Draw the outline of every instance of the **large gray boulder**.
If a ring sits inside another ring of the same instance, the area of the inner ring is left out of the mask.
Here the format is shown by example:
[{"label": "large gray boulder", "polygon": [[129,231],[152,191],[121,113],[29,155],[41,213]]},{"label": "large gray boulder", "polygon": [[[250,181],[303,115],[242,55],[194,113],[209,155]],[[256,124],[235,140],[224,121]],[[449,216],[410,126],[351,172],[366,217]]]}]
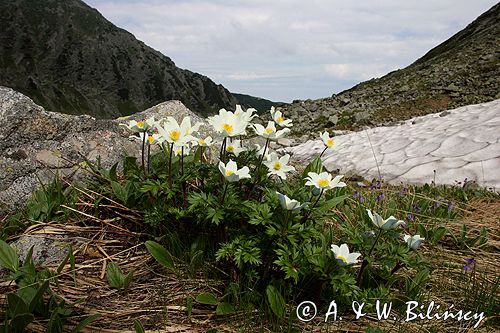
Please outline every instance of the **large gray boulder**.
[{"label": "large gray boulder", "polygon": [[99,120],[87,115],[75,116],[46,111],[27,97],[9,88],[0,87],[0,216],[24,207],[32,194],[41,184],[51,182],[56,174],[71,179],[80,179],[89,174],[80,167],[85,160],[96,161],[99,156],[103,166],[108,167],[121,160],[124,154],[140,156],[140,143],[129,138],[131,134],[123,126],[119,126],[120,122],[126,122],[130,119],[144,119],[153,116],[157,119],[163,118],[170,115],[179,120],[186,116],[191,116],[194,122],[203,122],[204,120],[189,110],[180,101],[168,101],[136,114],[126,119],[112,120]]}]

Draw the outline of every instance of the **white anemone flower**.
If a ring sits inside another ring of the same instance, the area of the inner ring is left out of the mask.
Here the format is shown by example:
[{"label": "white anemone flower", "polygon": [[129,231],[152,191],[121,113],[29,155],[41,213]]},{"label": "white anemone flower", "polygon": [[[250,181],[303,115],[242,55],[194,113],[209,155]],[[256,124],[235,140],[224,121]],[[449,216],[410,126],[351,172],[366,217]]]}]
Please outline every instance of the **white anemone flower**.
[{"label": "white anemone flower", "polygon": [[205,137],[207,138],[195,138],[192,142],[194,145],[202,147],[208,147],[212,146],[215,142],[213,140],[210,136]]},{"label": "white anemone flower", "polygon": [[236,109],[234,113],[235,116],[240,117],[247,122],[247,125],[250,124],[251,120],[256,117],[257,117],[257,110],[253,108],[248,108],[245,112],[240,105],[236,105]]},{"label": "white anemone flower", "polygon": [[[258,144],[254,144],[256,151],[257,156],[262,157],[262,154],[263,156],[265,146],[262,146],[262,147]],[[267,159],[268,159],[270,153],[270,149],[271,148],[267,147],[264,158]]]},{"label": "white anemone flower", "polygon": [[329,134],[326,130],[325,132],[321,133],[320,132],[320,137],[325,145],[327,149],[331,149],[334,147],[335,143],[335,142],[332,136],[331,138]]},{"label": "white anemone flower", "polygon": [[340,181],[344,176],[343,175],[339,175],[332,179],[332,175],[327,172],[323,172],[319,174],[313,172],[309,172],[308,177],[304,178],[308,181],[304,184],[310,186],[316,186],[314,187],[324,191],[338,187],[345,187],[346,185],[345,183]]},{"label": "white anemone flower", "polygon": [[158,126],[157,128],[160,135],[164,140],[171,144],[181,146],[194,139],[191,134],[196,126],[200,127],[198,123],[194,128],[191,125],[190,117],[185,117],[179,126],[178,122],[172,117],[168,117],[162,126]]},{"label": "white anemone flower", "polygon": [[291,127],[293,126],[292,121],[291,119],[285,119],[284,116],[281,111],[279,111],[275,110],[274,106],[272,106],[270,112],[272,117],[276,124],[277,124],[282,127]]},{"label": "white anemone flower", "polygon": [[277,196],[282,208],[286,210],[297,211],[308,205],[308,203],[303,203],[302,205],[299,201],[292,199],[291,199],[287,196],[277,191],[276,192]]},{"label": "white anemone flower", "polygon": [[[149,119],[140,121],[130,120],[128,124],[125,124],[121,123],[120,125],[125,127],[134,132],[139,133],[148,131],[149,129],[153,127],[155,123],[153,118]],[[151,119],[152,119],[152,123],[151,120]]]},{"label": "white anemone flower", "polygon": [[239,156],[240,153],[247,150],[246,148],[241,146],[241,141],[239,140],[232,140],[230,143],[229,140],[226,144],[226,152],[234,154],[235,156]]},{"label": "white anemone flower", "polygon": [[340,247],[334,244],[331,245],[331,249],[334,254],[335,259],[337,259],[338,263],[341,265],[349,265],[354,264],[358,262],[357,258],[361,256],[361,254],[360,253],[354,252],[350,253],[347,244],[343,243],[345,244],[340,245]]},{"label": "white anemone flower", "polygon": [[276,140],[280,138],[285,136],[286,134],[290,132],[290,129],[286,128],[279,130],[277,130],[273,121],[269,121],[267,125],[267,127],[265,127],[259,124],[254,124],[254,129],[257,135],[258,135],[267,139],[274,140]]},{"label": "white anemone flower", "polygon": [[416,250],[420,247],[422,243],[425,238],[421,237],[418,234],[413,236],[407,235],[405,233],[404,238],[404,240],[408,245],[411,249]]},{"label": "white anemone flower", "polygon": [[237,164],[234,160],[229,160],[226,165],[221,161],[220,161],[218,166],[220,171],[224,177],[227,181],[232,182],[238,181],[241,179],[248,178],[252,178],[249,174],[249,168],[246,166],[240,169],[237,168]]},{"label": "white anemone flower", "polygon": [[214,130],[219,133],[224,137],[233,137],[246,134],[246,128],[248,124],[245,117],[238,117],[233,113],[224,109],[220,109],[219,114],[208,118],[208,123],[213,126]]},{"label": "white anemone flower", "polygon": [[394,216],[390,216],[390,217],[384,220],[380,215],[375,212],[372,213],[370,209],[366,209],[369,216],[373,223],[379,228],[386,230],[392,229],[405,224],[404,221],[396,219]]},{"label": "white anemone flower", "polygon": [[145,132],[138,132],[139,136],[134,136],[136,135],[130,136],[129,137],[129,138],[140,142],[141,143],[143,142],[144,138],[145,134],[147,142],[151,145],[154,144],[159,143],[159,135],[155,133],[153,134],[152,135]]},{"label": "white anemone flower", "polygon": [[174,144],[173,148],[173,152],[175,156],[181,156],[181,155],[185,156],[189,155],[191,148],[187,145],[178,145]]},{"label": "white anemone flower", "polygon": [[286,179],[286,173],[291,171],[295,171],[295,167],[287,165],[290,157],[289,153],[279,158],[277,154],[273,152],[267,156],[267,160],[263,162],[267,167],[269,169],[268,176],[275,175],[279,176],[282,179]]}]

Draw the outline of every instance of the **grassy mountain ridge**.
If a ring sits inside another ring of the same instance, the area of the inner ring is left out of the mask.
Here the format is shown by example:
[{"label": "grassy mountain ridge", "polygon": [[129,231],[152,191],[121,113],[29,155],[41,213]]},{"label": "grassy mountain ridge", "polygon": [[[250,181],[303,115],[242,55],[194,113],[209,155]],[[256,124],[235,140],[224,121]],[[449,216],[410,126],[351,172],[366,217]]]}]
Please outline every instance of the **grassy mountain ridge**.
[{"label": "grassy mountain ridge", "polygon": [[221,85],[217,85],[205,76],[176,67],[172,60],[138,40],[130,33],[113,25],[97,11],[79,0],[0,0],[0,83],[24,93],[49,110],[73,114],[89,114],[99,118],[110,118],[134,113],[166,100],[175,99],[181,100],[187,107],[200,114],[209,114],[223,107],[234,106],[237,100]]}]

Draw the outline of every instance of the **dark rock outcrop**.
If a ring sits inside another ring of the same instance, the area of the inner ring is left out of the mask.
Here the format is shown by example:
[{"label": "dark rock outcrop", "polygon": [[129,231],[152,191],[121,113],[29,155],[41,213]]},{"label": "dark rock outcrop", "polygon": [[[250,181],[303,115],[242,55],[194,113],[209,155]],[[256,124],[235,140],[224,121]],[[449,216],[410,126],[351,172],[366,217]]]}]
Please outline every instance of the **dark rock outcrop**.
[{"label": "dark rock outcrop", "polygon": [[217,85],[205,76],[176,67],[172,60],[138,40],[131,34],[107,21],[99,12],[79,0],[0,0],[0,85],[7,86],[23,93],[48,110],[70,114],[87,114],[99,118],[110,118],[132,114],[167,100],[179,100],[190,109],[202,115],[207,115],[223,107],[234,107],[236,100],[222,85]]}]

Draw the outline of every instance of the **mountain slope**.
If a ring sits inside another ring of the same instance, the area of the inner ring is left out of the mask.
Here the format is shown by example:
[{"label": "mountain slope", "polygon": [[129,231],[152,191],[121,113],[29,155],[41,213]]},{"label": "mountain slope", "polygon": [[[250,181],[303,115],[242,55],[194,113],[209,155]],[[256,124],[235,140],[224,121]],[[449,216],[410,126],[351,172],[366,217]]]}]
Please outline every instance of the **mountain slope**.
[{"label": "mountain slope", "polygon": [[296,101],[283,107],[287,115],[299,120],[295,122],[302,127],[295,129],[299,133],[316,132],[323,128],[349,129],[358,128],[363,125],[374,125],[389,124],[405,119],[471,104],[485,102],[500,98],[500,3],[480,16],[475,21],[443,43],[434,48],[422,57],[406,68],[392,72],[380,78],[369,80],[331,97],[317,100]]},{"label": "mountain slope", "polygon": [[99,12],[79,0],[0,0],[0,85],[8,86],[29,96],[37,103],[49,110],[72,114],[89,114],[99,118],[108,118],[135,113],[163,101],[173,99],[181,100],[188,108],[201,114],[209,114],[223,107],[230,107],[236,105],[236,99],[221,85],[217,85],[207,77],[176,67],[172,60],[149,47],[126,31],[115,26],[104,18]]},{"label": "mountain slope", "polygon": [[284,103],[279,102],[275,102],[265,99],[249,95],[237,93],[231,93],[237,100],[239,104],[245,107],[249,107],[254,108],[260,113],[270,110],[272,106],[276,106]]}]

